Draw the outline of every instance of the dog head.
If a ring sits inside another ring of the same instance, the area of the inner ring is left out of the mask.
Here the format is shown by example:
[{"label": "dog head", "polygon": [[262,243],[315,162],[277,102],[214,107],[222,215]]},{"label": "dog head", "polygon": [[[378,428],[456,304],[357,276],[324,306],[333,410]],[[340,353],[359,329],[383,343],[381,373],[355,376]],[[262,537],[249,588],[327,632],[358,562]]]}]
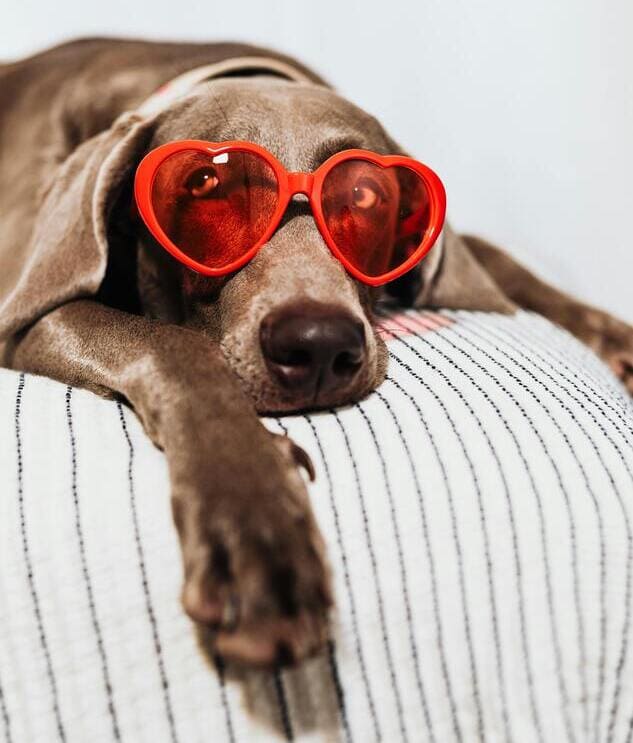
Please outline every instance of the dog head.
[{"label": "dog head", "polygon": [[[319,232],[307,200],[293,199],[276,231],[250,262],[232,275],[212,280],[186,268],[153,241],[140,219],[134,217],[132,189],[136,167],[147,152],[169,141],[191,139],[212,141],[247,140],[265,147],[290,171],[313,171],[331,155],[343,149],[360,148],[395,155],[399,149],[376,120],[324,86],[261,75],[254,77],[224,77],[197,84],[189,93],[153,115],[123,114],[105,131],[100,124],[92,137],[89,125],[80,144],[67,135],[58,137],[59,147],[37,182],[39,207],[28,245],[16,255],[6,313],[0,319],[0,338],[16,333],[61,303],[94,294],[106,304],[198,330],[215,341],[261,412],[277,412],[334,406],[358,400],[378,385],[385,375],[387,352],[374,324],[372,306],[385,293],[357,282],[332,255]],[[415,269],[386,289],[410,300],[420,282],[425,286],[439,261],[437,248]],[[87,107],[95,92],[86,90],[81,99]],[[109,93],[116,98],[116,74]],[[29,217],[29,201],[22,217]],[[66,113],[60,120],[75,120]]]},{"label": "dog head", "polygon": [[[372,307],[380,293],[353,279],[327,249],[306,200],[294,199],[274,235],[240,271],[221,279],[202,276],[176,262],[141,228],[138,270],[140,298],[146,314],[192,327],[214,339],[260,411],[275,412],[337,405],[361,398],[382,382],[386,368],[386,350],[373,321]],[[174,140],[197,139],[210,141],[247,140],[267,148],[290,171],[313,171],[333,153],[348,148],[362,148],[393,155],[398,148],[375,119],[325,87],[264,77],[216,79],[197,86],[196,91],[172,106],[160,116],[149,144],[149,149]],[[420,269],[405,280],[410,284],[419,280]]]}]

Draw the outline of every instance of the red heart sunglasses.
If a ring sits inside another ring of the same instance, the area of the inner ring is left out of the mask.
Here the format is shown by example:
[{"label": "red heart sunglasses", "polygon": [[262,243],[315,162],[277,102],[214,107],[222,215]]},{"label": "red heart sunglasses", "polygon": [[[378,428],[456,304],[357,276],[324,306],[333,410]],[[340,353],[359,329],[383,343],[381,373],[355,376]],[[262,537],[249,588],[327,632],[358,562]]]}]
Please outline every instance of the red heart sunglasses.
[{"label": "red heart sunglasses", "polygon": [[272,154],[254,143],[239,141],[216,143],[187,139],[159,146],[147,154],[136,169],[135,198],[140,215],[153,237],[170,253],[187,267],[207,276],[224,276],[244,266],[271,237],[278,226],[293,195],[303,194],[308,198],[317,227],[330,250],[352,276],[364,283],[377,286],[396,279],[417,264],[432,247],[443,226],[446,202],[445,190],[438,176],[424,164],[407,157],[382,155],[359,149],[344,150],[330,157],[314,173],[288,172]]}]

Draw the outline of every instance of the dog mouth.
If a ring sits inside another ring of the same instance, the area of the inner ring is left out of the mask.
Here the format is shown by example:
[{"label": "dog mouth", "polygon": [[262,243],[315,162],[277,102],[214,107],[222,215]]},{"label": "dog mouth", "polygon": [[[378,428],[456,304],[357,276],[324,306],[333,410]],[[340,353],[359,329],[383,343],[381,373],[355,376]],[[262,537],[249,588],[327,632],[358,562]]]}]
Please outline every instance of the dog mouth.
[{"label": "dog mouth", "polygon": [[[373,387],[364,380],[354,378],[347,384],[343,384],[337,387],[324,386],[323,380],[318,378],[311,393],[304,390],[292,392],[276,383],[276,393],[268,402],[262,399],[259,406],[268,413],[302,413],[319,410],[329,409],[343,405],[351,404],[365,397]],[[359,367],[358,378],[362,376],[362,371]]]},{"label": "dog mouth", "polygon": [[289,395],[285,391],[277,389],[266,395],[261,395],[255,401],[258,413],[264,415],[304,414],[317,411],[328,410],[342,406],[350,405],[361,400],[374,389],[376,385],[354,385],[347,389],[333,390],[325,393],[318,390],[310,397],[303,395]]}]

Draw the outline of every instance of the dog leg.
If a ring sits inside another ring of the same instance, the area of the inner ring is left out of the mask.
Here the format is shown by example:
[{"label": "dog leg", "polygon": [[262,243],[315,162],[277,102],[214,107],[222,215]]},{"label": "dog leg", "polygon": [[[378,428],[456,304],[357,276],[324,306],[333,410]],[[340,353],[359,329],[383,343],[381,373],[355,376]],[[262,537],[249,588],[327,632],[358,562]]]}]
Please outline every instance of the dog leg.
[{"label": "dog leg", "polygon": [[314,652],[325,641],[330,594],[323,544],[310,507],[307,491],[297,465],[312,471],[307,454],[285,438],[270,434],[261,424],[250,401],[227,366],[218,348],[200,333],[121,312],[90,301],[79,301],[67,304],[43,317],[10,349],[8,362],[11,367],[41,374],[103,394],[123,396],[132,405],[153,441],[164,449],[168,461],[172,490],[173,513],[182,548],[185,580],[182,598],[186,611],[197,622],[215,631],[215,650],[226,657],[249,664],[267,665],[279,662],[293,662]]},{"label": "dog leg", "polygon": [[534,275],[505,252],[478,238],[464,237],[465,242],[476,259],[508,297],[519,306],[542,315],[566,329],[595,351],[624,383],[633,396],[633,327],[603,311],[582,303],[549,285]]}]

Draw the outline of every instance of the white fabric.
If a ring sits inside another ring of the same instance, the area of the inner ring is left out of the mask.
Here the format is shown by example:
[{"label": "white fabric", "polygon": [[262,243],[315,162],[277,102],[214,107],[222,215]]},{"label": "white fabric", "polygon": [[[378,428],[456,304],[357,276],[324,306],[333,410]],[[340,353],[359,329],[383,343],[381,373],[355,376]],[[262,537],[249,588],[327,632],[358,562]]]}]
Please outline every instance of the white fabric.
[{"label": "white fabric", "polygon": [[633,716],[633,654],[631,628],[633,481],[633,412],[627,396],[608,370],[583,346],[539,317],[522,313],[513,318],[472,313],[410,314],[385,320],[391,354],[388,380],[365,402],[335,412],[270,420],[272,430],[286,429],[312,455],[318,474],[310,492],[333,566],[338,610],[329,651],[294,671],[237,674],[206,662],[178,602],[182,568],[170,516],[164,456],[150,444],[133,414],[119,405],[41,378],[0,371],[0,739],[12,743],[125,741],[131,743],[254,741],[476,741],[629,741]]}]

